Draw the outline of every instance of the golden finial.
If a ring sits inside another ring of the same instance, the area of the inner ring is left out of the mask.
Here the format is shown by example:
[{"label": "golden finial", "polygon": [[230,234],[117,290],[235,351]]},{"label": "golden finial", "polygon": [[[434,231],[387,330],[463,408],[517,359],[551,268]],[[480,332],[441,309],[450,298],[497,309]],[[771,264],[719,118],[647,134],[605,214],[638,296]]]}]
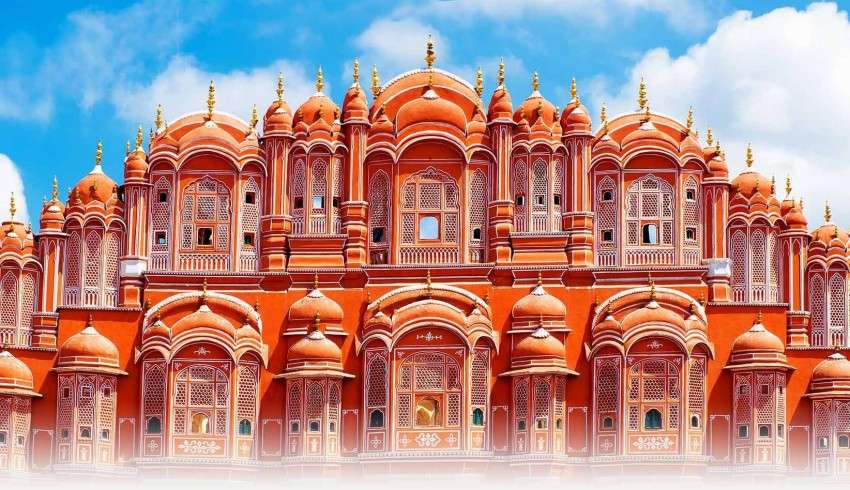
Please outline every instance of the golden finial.
[{"label": "golden finial", "polygon": [[319,289],[319,276],[317,272],[315,274],[314,272],[313,285],[313,289]]},{"label": "golden finial", "polygon": [[430,269],[429,268],[426,272],[426,284],[428,289],[430,289],[432,286],[432,278]]},{"label": "golden finial", "polygon": [[127,140],[125,142],[125,156],[128,156],[130,152],[130,142],[131,141]]},{"label": "golden finial", "polygon": [[141,125],[139,125],[137,131],[135,145],[136,143],[135,151],[137,152],[142,151],[143,137],[143,129]]},{"label": "golden finial", "polygon": [[787,175],[786,176],[785,187],[786,195],[790,196],[792,190],[790,174],[789,174]]},{"label": "golden finial", "polygon": [[775,194],[775,190],[776,184],[775,175],[772,175],[771,180],[771,194]]},{"label": "golden finial", "polygon": [[9,207],[10,217],[10,221],[14,221],[14,218],[17,210],[15,197],[14,192],[11,192],[10,197],[10,203]]},{"label": "golden finial", "polygon": [[375,65],[373,65],[371,75],[371,88],[373,97],[377,97],[380,93],[381,89],[379,76],[377,68]]},{"label": "golden finial", "polygon": [[256,104],[255,103],[252,107],[251,115],[249,123],[252,131],[255,129],[258,122],[258,112]]},{"label": "golden finial", "polygon": [[758,310],[755,317],[753,325],[759,324],[762,324],[763,320],[763,315],[762,310]]},{"label": "golden finial", "polygon": [[570,93],[571,99],[576,100],[577,100],[578,94],[577,89],[576,80],[574,77],[571,79],[570,88]]},{"label": "golden finial", "polygon": [[656,290],[655,281],[651,279],[649,281],[650,292],[649,290],[650,296],[650,301],[655,301],[656,299]]},{"label": "golden finial", "polygon": [[646,85],[645,81],[643,77],[641,78],[638,90],[638,106],[640,110],[648,109],[648,103]]},{"label": "golden finial", "polygon": [[543,107],[542,100],[538,101],[538,107],[537,105],[536,111],[538,118],[542,118],[543,114]]},{"label": "golden finial", "polygon": [[158,103],[155,114],[154,129],[157,131],[164,129],[164,125],[162,105]]},{"label": "golden finial", "polygon": [[600,114],[600,120],[602,123],[603,128],[607,128],[608,119],[607,112],[607,107],[605,103],[603,102],[601,107]]},{"label": "golden finial", "polygon": [[694,121],[694,110],[692,105],[689,109],[686,121],[686,126],[689,132],[692,129]]},{"label": "golden finial", "polygon": [[543,282],[542,275],[542,271],[538,271],[537,278],[537,286],[542,286]]},{"label": "golden finial", "polygon": [[478,67],[476,74],[476,79],[475,90],[480,99],[482,95],[484,90],[483,81],[483,73],[481,67]]},{"label": "golden finial", "polygon": [[434,48],[434,43],[431,34],[429,34],[426,45],[426,54],[425,59],[428,70],[429,69],[433,68],[434,63],[436,59]]},{"label": "golden finial", "polygon": [[315,84],[316,90],[317,92],[321,93],[324,87],[324,80],[323,71],[321,66],[319,66],[316,75],[316,80]]},{"label": "golden finial", "polygon": [[277,102],[282,103],[284,100],[284,76],[282,72],[279,72],[277,79],[277,85],[276,90]]},{"label": "golden finial", "polygon": [[532,76],[532,88],[533,92],[535,92],[539,91],[539,75],[537,71],[535,71]]},{"label": "golden finial", "polygon": [[752,147],[751,143],[748,143],[746,151],[745,160],[745,161],[747,168],[751,168],[753,164],[753,154]]},{"label": "golden finial", "polygon": [[213,113],[215,108],[215,88],[214,83],[211,79],[208,90],[207,109],[207,117],[210,121],[213,117]]},{"label": "golden finial", "polygon": [[352,80],[354,85],[358,85],[359,83],[359,75],[360,67],[359,60],[355,59],[353,63],[352,72]]},{"label": "golden finial", "polygon": [[504,59],[500,58],[497,77],[497,83],[500,88],[504,85],[505,75],[505,68]]},{"label": "golden finial", "polygon": [[831,212],[831,208],[828,201],[826,201],[825,204],[824,215],[824,219],[826,223],[831,222],[832,215]]},{"label": "golden finial", "polygon": [[95,163],[96,166],[100,166],[102,161],[102,152],[103,154],[102,146],[102,142],[98,141],[96,148]]},{"label": "golden finial", "polygon": [[704,308],[707,304],[706,296],[704,291],[700,291],[699,298],[699,302]]},{"label": "golden finial", "polygon": [[53,181],[51,197],[51,200],[56,201],[58,201],[58,180],[56,176],[54,176]]},{"label": "golden finial", "polygon": [[803,199],[801,196],[799,199],[799,207],[802,212],[804,210],[804,206]]},{"label": "golden finial", "polygon": [[706,139],[706,143],[708,147],[714,146],[714,139],[713,132],[711,127],[707,127]]},{"label": "golden finial", "polygon": [[207,302],[208,290],[208,284],[206,276],[203,280],[202,287],[202,293],[201,298],[202,304],[206,304]]},{"label": "golden finial", "polygon": [[89,313],[87,317],[86,326],[86,328],[93,328],[93,317],[91,313]]}]

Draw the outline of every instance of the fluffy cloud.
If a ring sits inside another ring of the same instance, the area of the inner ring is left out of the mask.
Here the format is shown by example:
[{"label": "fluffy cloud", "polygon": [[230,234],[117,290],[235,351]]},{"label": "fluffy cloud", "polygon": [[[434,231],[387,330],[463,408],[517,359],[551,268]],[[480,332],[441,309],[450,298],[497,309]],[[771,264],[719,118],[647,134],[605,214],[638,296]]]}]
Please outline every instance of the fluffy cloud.
[{"label": "fluffy cloud", "polygon": [[14,162],[5,154],[0,153],[0,173],[3,177],[0,181],[0,221],[5,221],[9,219],[9,200],[11,192],[15,194],[17,212],[15,217],[17,221],[28,222],[29,218],[24,191],[24,185],[18,169]]},{"label": "fluffy cloud", "polygon": [[746,143],[752,142],[755,155],[755,169],[768,176],[775,175],[781,190],[786,174],[791,174],[795,195],[804,197],[811,224],[820,223],[824,200],[832,200],[835,220],[846,227],[850,222],[846,185],[850,180],[850,169],[845,160],[846,129],[850,124],[850,26],[846,13],[832,3],[811,5],[804,10],[781,8],[757,17],[748,12],[739,11],[720,21],[717,28],[704,43],[692,46],[681,56],[673,56],[662,47],[644,54],[630,70],[625,84],[613,88],[603,79],[597,79],[592,93],[596,107],[605,99],[613,113],[634,110],[636,89],[641,77],[646,77],[651,108],[684,119],[690,104],[695,107],[697,123],[704,134],[705,126],[712,126],[727,153],[732,172],[742,171]]},{"label": "fluffy cloud", "polygon": [[[261,118],[267,106],[275,97],[276,80],[279,72],[284,72],[286,101],[294,108],[315,92],[314,83],[315,75],[310,73],[300,64],[284,60],[275,61],[268,66],[245,71],[235,70],[224,73],[206,71],[199,67],[193,57],[175,56],[167,67],[147,84],[129,84],[116,89],[111,97],[119,116],[126,121],[150,125],[157,104],[162,104],[165,117],[170,120],[191,112],[205,111],[209,80],[215,81],[216,93],[216,110],[230,113],[248,121],[252,104],[256,104]],[[329,93],[330,88],[326,87],[325,92]]]},{"label": "fluffy cloud", "polygon": [[[151,62],[165,58],[178,50],[182,42],[196,27],[210,18],[217,9],[214,4],[202,3],[198,0],[146,0],[114,12],[86,9],[71,13],[56,43],[42,50],[31,53],[36,60],[9,68],[0,78],[0,117],[49,120],[57,97],[68,97],[87,110],[100,101],[109,97],[114,88],[140,76],[145,67]],[[14,40],[5,50],[13,53],[16,48]]]}]

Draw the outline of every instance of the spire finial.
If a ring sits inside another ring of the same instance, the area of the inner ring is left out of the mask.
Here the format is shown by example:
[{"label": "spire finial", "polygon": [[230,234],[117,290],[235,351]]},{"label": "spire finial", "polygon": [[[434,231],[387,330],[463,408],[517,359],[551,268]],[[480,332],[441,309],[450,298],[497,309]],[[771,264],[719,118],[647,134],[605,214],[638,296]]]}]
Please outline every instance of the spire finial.
[{"label": "spire finial", "polygon": [[537,278],[537,286],[542,286],[543,282],[542,275],[542,271],[538,271]]},{"label": "spire finial", "polygon": [[537,71],[534,71],[532,77],[532,88],[533,92],[535,92],[539,91],[539,75]]},{"label": "spire finial", "polygon": [[125,142],[125,156],[129,156],[130,152],[130,142],[131,141],[127,140]]},{"label": "spire finial", "polygon": [[572,100],[577,100],[578,95],[576,81],[575,77],[571,77],[570,90],[570,95]]},{"label": "spire finial", "polygon": [[707,127],[706,139],[706,143],[708,147],[714,146],[714,139],[713,132],[711,127]]},{"label": "spire finial", "polygon": [[213,117],[216,101],[215,96],[215,90],[214,81],[211,79],[208,90],[207,107],[207,117],[210,121]]},{"label": "spire finial", "polygon": [[426,272],[426,284],[429,290],[432,286],[432,278],[430,269],[429,268]]},{"label": "spire finial", "polygon": [[320,330],[321,320],[321,319],[320,315],[318,311],[316,311],[314,316],[313,323],[313,331]]},{"label": "spire finial", "polygon": [[801,211],[805,210],[804,209],[803,197],[801,196],[799,200],[799,206]]},{"label": "spire finial", "polygon": [[650,301],[656,301],[656,289],[655,282],[652,278],[649,281],[650,292],[649,290],[650,296]]},{"label": "spire finial", "polygon": [[693,106],[690,106],[689,109],[686,121],[686,126],[689,132],[692,129],[694,121],[694,111]]},{"label": "spire finial", "polygon": [[161,104],[158,104],[156,110],[155,115],[154,128],[157,132],[164,129],[163,110]]},{"label": "spire finial", "polygon": [[476,72],[476,79],[475,90],[480,99],[482,95],[484,90],[483,81],[483,73],[481,67],[479,66]]},{"label": "spire finial", "polygon": [[831,222],[832,215],[830,206],[829,201],[825,201],[824,215],[824,219],[826,223]]},{"label": "spire finial", "polygon": [[284,76],[282,72],[279,72],[277,79],[276,94],[276,99],[278,103],[282,103],[284,100]]},{"label": "spire finial", "polygon": [[58,201],[58,180],[56,176],[54,176],[53,179],[51,198],[54,201]]},{"label": "spire finial", "polygon": [[142,125],[139,125],[137,131],[135,143],[136,144],[135,149],[136,152],[142,151],[143,135],[143,130]]},{"label": "spire finial", "polygon": [[602,127],[607,130],[608,120],[607,111],[607,107],[605,103],[603,102],[601,106],[600,113],[600,120],[602,124]]},{"label": "spire finial", "polygon": [[426,52],[425,59],[428,70],[429,69],[433,68],[434,63],[436,59],[434,48],[434,44],[433,39],[431,34],[429,34],[426,44]]},{"label": "spire finial", "polygon": [[792,191],[791,180],[790,174],[789,174],[787,175],[786,176],[785,187],[786,195],[789,197]]},{"label": "spire finial", "polygon": [[201,301],[203,305],[207,305],[208,289],[208,284],[206,276],[203,280],[202,287]]},{"label": "spire finial", "polygon": [[353,62],[352,73],[352,80],[354,85],[358,85],[359,84],[360,68],[359,60],[355,58]]},{"label": "spire finial", "polygon": [[380,94],[381,89],[379,76],[377,66],[373,65],[371,73],[371,89],[374,99]]},{"label": "spire finial", "polygon": [[15,215],[17,210],[15,197],[14,192],[11,192],[10,197],[10,203],[9,207],[10,217],[10,221],[14,221]]},{"label": "spire finial", "polygon": [[753,325],[762,324],[763,320],[763,314],[762,310],[758,310],[755,317]]},{"label": "spire finial", "polygon": [[648,108],[647,90],[645,80],[642,76],[641,78],[638,90],[638,106],[640,110],[644,110]]},{"label": "spire finial", "polygon": [[319,66],[316,75],[316,80],[315,84],[316,90],[319,94],[320,93],[322,92],[325,85],[324,82],[324,78],[323,71],[321,66]]},{"label": "spire finial", "polygon": [[776,182],[775,175],[772,175],[771,178],[771,194],[775,194],[776,186]]},{"label": "spire finial", "polygon": [[98,141],[96,146],[95,163],[96,166],[100,166],[102,161],[103,148],[102,143],[101,141]]},{"label": "spire finial", "polygon": [[500,59],[497,76],[497,81],[498,87],[500,87],[504,86],[505,74],[505,67],[504,58],[500,58]]},{"label": "spire finial", "polygon": [[745,160],[745,161],[747,168],[751,168],[753,164],[753,152],[751,143],[748,143],[746,151]]},{"label": "spire finial", "polygon": [[313,283],[313,289],[318,290],[319,288],[319,276],[317,272],[315,274],[314,272]]},{"label": "spire finial", "polygon": [[87,317],[86,326],[86,328],[93,328],[93,317],[91,313],[89,313]]},{"label": "spire finial", "polygon": [[258,112],[256,104],[255,103],[252,107],[251,115],[249,123],[252,132],[254,131],[258,122]]}]

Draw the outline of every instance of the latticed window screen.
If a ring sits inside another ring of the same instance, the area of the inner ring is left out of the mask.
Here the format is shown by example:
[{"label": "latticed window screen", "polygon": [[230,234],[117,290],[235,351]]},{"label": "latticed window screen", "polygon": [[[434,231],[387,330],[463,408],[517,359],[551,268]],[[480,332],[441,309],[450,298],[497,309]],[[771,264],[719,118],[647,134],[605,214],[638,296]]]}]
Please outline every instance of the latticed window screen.
[{"label": "latticed window screen", "polygon": [[290,179],[289,188],[292,199],[291,206],[291,213],[293,217],[293,233],[297,234],[301,234],[305,232],[304,224],[305,207],[310,205],[305,198],[306,172],[306,164],[304,158],[299,158],[294,161],[290,174]]},{"label": "latticed window screen", "polygon": [[[225,252],[229,251],[230,209],[230,191],[224,184],[208,176],[204,176],[186,187],[184,191],[183,208],[181,214],[183,221],[181,244],[181,249],[188,251]],[[212,235],[209,242],[200,239],[199,232],[201,228],[212,230]]]},{"label": "latticed window screen", "polygon": [[37,300],[36,295],[36,276],[35,272],[24,271],[21,276],[20,320],[19,324],[21,332],[27,338],[27,342],[23,342],[21,338],[19,338],[18,344],[29,344],[29,332],[32,326],[32,314],[35,308],[35,304]]},{"label": "latticed window screen", "polygon": [[489,399],[488,392],[489,355],[487,350],[480,350],[475,353],[472,360],[470,376],[471,376],[470,401],[472,410],[479,408],[486,414],[487,412],[486,407]]},{"label": "latticed window screen", "polygon": [[690,361],[688,376],[688,408],[690,416],[697,415],[701,421],[704,419],[703,413],[705,409],[705,399],[706,395],[705,380],[705,357],[692,357]]},{"label": "latticed window screen", "polygon": [[259,230],[260,205],[261,201],[260,190],[259,186],[253,177],[249,177],[244,186],[242,191],[241,210],[241,219],[240,221],[242,236],[240,243],[240,270],[245,271],[256,271],[258,267]]},{"label": "latticed window screen", "polygon": [[309,226],[309,233],[323,233],[327,232],[328,186],[328,164],[323,160],[314,160],[311,165],[311,192],[309,205],[309,213],[310,217]]},{"label": "latticed window screen", "polygon": [[[401,263],[453,263],[459,261],[458,250],[460,227],[459,215],[460,211],[458,186],[455,180],[445,173],[430,167],[425,170],[412,175],[404,182],[401,208],[402,240]],[[405,247],[405,245],[416,245],[416,247]]]},{"label": "latticed window screen", "polygon": [[301,380],[292,380],[289,387],[287,399],[287,417],[289,422],[288,429],[289,433],[299,433],[302,429],[302,409]]},{"label": "latticed window screen", "polygon": [[595,396],[594,400],[597,417],[597,427],[603,427],[602,421],[607,417],[611,417],[613,424],[613,428],[617,425],[620,402],[620,358],[616,357],[600,358],[595,360],[594,392]]},{"label": "latticed window screen", "polygon": [[[174,409],[174,434],[197,433],[224,436],[228,436],[229,402],[230,385],[228,375],[216,367],[202,364],[194,364],[179,371],[175,378],[175,386],[173,403]],[[203,416],[207,422],[202,425],[195,424],[197,415]]]},{"label": "latticed window screen", "polygon": [[3,275],[0,281],[0,327],[12,329],[16,329],[18,321],[18,281],[15,273],[11,271],[6,271]]},{"label": "latticed window screen", "polygon": [[484,258],[481,249],[484,243],[484,239],[486,235],[486,230],[485,226],[486,222],[487,196],[487,182],[485,174],[481,170],[476,170],[473,174],[470,180],[468,198],[470,259],[471,262],[478,262]]},{"label": "latticed window screen", "polygon": [[[238,370],[238,376],[236,402],[236,417],[237,423],[240,428],[246,427],[255,428],[257,424],[258,378],[258,365],[254,363],[240,363]],[[240,436],[253,435],[253,429],[250,434],[245,434],[240,431]],[[248,421],[248,425],[243,424],[246,419]]]},{"label": "latticed window screen", "polygon": [[556,160],[553,162],[554,170],[554,174],[552,218],[552,231],[561,231],[561,217],[562,205],[565,193],[564,192],[564,163],[560,160]]},{"label": "latticed window screen", "polygon": [[[68,289],[78,290],[81,284],[80,277],[81,239],[78,231],[70,231],[68,241],[66,258],[65,277],[65,287]],[[73,304],[68,302],[66,300],[66,304]]]},{"label": "latticed window screen", "polygon": [[387,352],[383,350],[371,350],[367,352],[366,360],[365,383],[364,389],[365,393],[366,417],[368,430],[385,430],[388,425],[387,415],[388,395],[388,379]]},{"label": "latticed window screen", "polygon": [[826,297],[824,279],[823,274],[819,272],[810,273],[808,281],[809,285],[808,297],[809,301],[809,309],[811,316],[810,322],[812,335],[811,341],[812,345],[821,346],[827,345],[828,340],[826,333]]},{"label": "latticed window screen", "polygon": [[515,426],[518,431],[527,430],[529,403],[529,393],[528,378],[523,378],[515,381],[514,390],[514,410],[516,422]]},{"label": "latticed window screen", "polygon": [[847,315],[847,302],[846,281],[844,272],[835,272],[831,274],[829,281],[829,337],[828,341],[830,345],[840,345],[842,346],[846,344]]},{"label": "latticed window screen", "polygon": [[514,219],[514,227],[517,232],[528,231],[528,213],[529,205],[528,201],[529,197],[528,188],[528,168],[526,160],[514,160],[512,168],[512,172],[511,185],[514,197],[515,210]]},{"label": "latticed window screen", "polygon": [[[166,377],[164,361],[162,362],[145,362],[143,367],[142,406],[142,411],[144,415],[144,431],[146,434],[155,433],[158,428],[161,433],[165,416],[165,403]],[[156,420],[150,423],[151,418],[156,418]],[[150,429],[154,429],[152,433]]]},{"label": "latticed window screen", "polygon": [[[629,229],[627,244],[631,246],[673,246],[673,240],[672,232],[674,215],[673,204],[673,190],[671,185],[664,180],[651,174],[638,178],[629,186],[627,197],[627,214],[626,218]],[[658,231],[657,243],[647,243],[642,230],[645,225],[654,225]],[[641,233],[631,234],[632,228]]]},{"label": "latticed window screen", "polygon": [[[618,212],[619,208],[616,185],[615,181],[610,176],[605,176],[598,183],[595,194],[596,216],[596,237],[595,244],[597,248],[599,265],[606,266],[617,265],[617,245],[619,238]],[[634,240],[638,239],[636,226],[634,230]]]},{"label": "latticed window screen", "polygon": [[331,218],[332,232],[337,234],[341,232],[340,204],[343,196],[342,191],[343,174],[342,173],[342,163],[340,158],[335,158],[333,161],[332,174],[332,196],[329,203],[332,215]]},{"label": "latticed window screen", "polygon": [[532,180],[531,184],[532,192],[532,216],[531,231],[536,231],[540,232],[549,230],[550,221],[548,218],[550,202],[549,189],[549,174],[546,161],[541,160],[536,160],[532,166]]},{"label": "latticed window screen", "polygon": [[681,375],[679,366],[682,361],[677,364],[670,357],[651,357],[647,358],[635,357],[632,361],[628,374],[630,386],[637,382],[638,395],[636,400],[630,395],[628,403],[629,411],[629,431],[641,431],[645,427],[642,423],[644,414],[649,410],[654,409],[662,413],[662,417],[666,412],[666,423],[662,423],[662,430],[678,430],[680,422],[681,392],[680,383]]},{"label": "latticed window screen", "polygon": [[[370,179],[368,200],[369,204],[368,212],[370,255],[373,263],[387,262],[386,250],[389,244],[391,231],[390,224],[390,183],[388,175],[382,170],[378,170]],[[411,241],[413,237],[408,237]]]},{"label": "latticed window screen", "polygon": [[170,179],[166,176],[160,176],[154,184],[151,197],[151,232],[150,241],[151,260],[150,264],[151,270],[168,270],[170,263],[170,252],[172,248],[172,221],[173,193]]},{"label": "latticed window screen", "polygon": [[85,304],[97,304],[96,300],[94,301],[89,301],[89,296],[92,292],[96,295],[100,292],[101,282],[102,257],[103,253],[101,247],[101,236],[99,232],[95,231],[91,231],[86,235],[85,248],[85,269],[84,284],[86,292]]},{"label": "latticed window screen", "polygon": [[[436,422],[437,427],[460,427],[463,410],[461,405],[462,383],[460,377],[461,367],[453,357],[441,352],[420,352],[409,355],[399,367],[398,379],[403,381],[396,385],[397,399],[401,401],[410,400],[414,401],[427,396],[437,401],[438,407]],[[406,406],[398,405],[397,410],[398,417],[397,421],[399,425],[406,422],[409,426],[411,421],[415,420],[415,414],[411,413],[414,404],[409,402]],[[404,381],[404,372],[412,373],[412,384]],[[408,397],[402,398],[403,394]]]},{"label": "latticed window screen", "polygon": [[702,232],[700,216],[700,196],[698,182],[692,175],[685,180],[682,207],[683,213],[682,220],[685,231],[683,234],[683,242],[685,247],[700,250]]},{"label": "latticed window screen", "polygon": [[534,388],[534,417],[535,427],[542,429],[549,426],[550,407],[552,390],[548,379],[537,379]]},{"label": "latticed window screen", "polygon": [[731,280],[731,285],[733,289],[733,298],[737,301],[745,301],[747,297],[748,286],[747,282],[749,265],[749,258],[747,236],[745,230],[732,228],[729,255],[731,262],[732,269]]},{"label": "latticed window screen", "polygon": [[754,230],[751,235],[752,269],[752,279],[753,285],[764,285],[767,279],[766,274],[767,270],[766,257],[766,245],[764,232],[760,230]]}]

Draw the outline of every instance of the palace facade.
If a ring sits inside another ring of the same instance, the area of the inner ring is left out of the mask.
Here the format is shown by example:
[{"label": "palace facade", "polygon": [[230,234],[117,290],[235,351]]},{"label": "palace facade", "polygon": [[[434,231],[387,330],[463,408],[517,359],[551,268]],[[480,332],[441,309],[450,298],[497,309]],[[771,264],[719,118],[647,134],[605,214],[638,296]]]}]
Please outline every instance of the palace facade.
[{"label": "palace facade", "polygon": [[760,173],[749,149],[744,173],[731,177],[719,141],[699,142],[691,114],[684,123],[650,110],[642,83],[635,111],[609,119],[603,111],[596,131],[575,87],[563,109],[544,97],[536,73],[529,94],[509,95],[502,66],[488,104],[480,70],[473,84],[436,67],[430,43],[425,66],[381,83],[373,68],[370,94],[360,86],[358,66],[340,107],[325,94],[320,70],[315,94],[294,110],[286,103],[283,80],[260,122],[255,108],[250,123],[217,111],[211,83],[206,110],[165,122],[158,111],[149,145],[143,145],[141,127],[134,148],[127,147],[121,184],[104,174],[99,145],[94,167],[61,199],[56,186],[41,210],[39,233],[13,218],[0,227],[0,472],[8,474],[191,475],[203,468],[215,474],[358,475],[405,471],[559,475],[653,469],[677,474],[760,473],[834,476],[850,474],[849,234],[829,220],[810,230],[801,201]]}]

